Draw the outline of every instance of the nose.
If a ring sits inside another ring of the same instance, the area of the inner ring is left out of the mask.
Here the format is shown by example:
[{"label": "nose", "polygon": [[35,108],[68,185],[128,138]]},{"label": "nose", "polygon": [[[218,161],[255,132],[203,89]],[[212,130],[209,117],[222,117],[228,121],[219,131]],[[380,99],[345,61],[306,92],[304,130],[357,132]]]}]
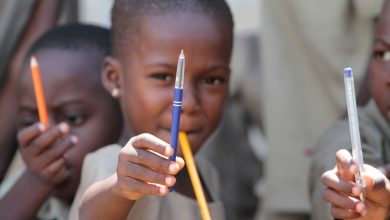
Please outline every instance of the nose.
[{"label": "nose", "polygon": [[199,92],[194,86],[186,85],[184,85],[183,98],[182,108],[181,113],[184,114],[195,114],[200,111],[200,107]]}]

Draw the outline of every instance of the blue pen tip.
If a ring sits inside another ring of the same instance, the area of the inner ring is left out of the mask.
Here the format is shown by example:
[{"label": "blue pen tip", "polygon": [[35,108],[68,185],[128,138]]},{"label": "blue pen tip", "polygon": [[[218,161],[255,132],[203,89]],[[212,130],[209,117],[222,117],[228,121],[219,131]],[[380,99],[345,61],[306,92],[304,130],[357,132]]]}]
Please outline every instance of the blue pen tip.
[{"label": "blue pen tip", "polygon": [[352,68],[350,67],[346,67],[348,68],[344,68],[344,77],[352,77],[353,75]]}]

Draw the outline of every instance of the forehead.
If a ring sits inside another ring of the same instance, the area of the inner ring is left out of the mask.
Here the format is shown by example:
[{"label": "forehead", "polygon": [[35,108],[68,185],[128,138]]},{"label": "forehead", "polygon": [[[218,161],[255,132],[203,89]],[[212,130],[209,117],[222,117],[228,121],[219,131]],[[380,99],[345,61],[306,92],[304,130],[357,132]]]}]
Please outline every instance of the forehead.
[{"label": "forehead", "polygon": [[170,51],[174,52],[174,57],[176,58],[181,49],[184,49],[188,58],[195,58],[191,55],[197,56],[201,55],[207,57],[211,56],[218,57],[222,62],[230,62],[232,34],[227,26],[220,23],[215,17],[203,14],[189,13],[184,13],[158,15],[146,16],[140,21],[139,30],[135,35],[135,42],[130,51],[135,51],[143,53],[148,53],[158,55],[159,52],[166,53]]},{"label": "forehead", "polygon": [[[47,101],[58,99],[60,97],[65,97],[73,94],[76,95],[79,93],[85,93],[85,91],[97,91],[98,88],[101,88],[100,83],[100,59],[97,55],[82,53],[74,51],[68,51],[56,49],[49,49],[45,50],[42,50],[35,54],[39,64],[43,87]],[[20,90],[21,90],[21,97],[32,97],[33,86],[30,67],[26,66],[25,70],[22,77]]]},{"label": "forehead", "polygon": [[376,31],[375,33],[376,37],[385,38],[390,40],[390,1],[385,1],[382,11],[380,15]]}]

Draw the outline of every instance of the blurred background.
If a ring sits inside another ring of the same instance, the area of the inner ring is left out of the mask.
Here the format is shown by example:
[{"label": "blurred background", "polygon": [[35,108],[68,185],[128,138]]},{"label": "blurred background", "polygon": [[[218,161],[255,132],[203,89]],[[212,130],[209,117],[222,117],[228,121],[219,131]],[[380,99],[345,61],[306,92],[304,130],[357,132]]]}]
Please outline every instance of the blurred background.
[{"label": "blurred background", "polygon": [[[311,208],[308,183],[308,176],[314,145],[319,136],[345,112],[344,90],[342,71],[345,66],[353,66],[357,90],[363,93],[362,97],[368,97],[365,80],[375,24],[384,0],[323,0],[227,0],[232,10],[235,22],[235,38],[232,62],[232,75],[230,96],[222,124],[201,153],[208,157],[219,170],[222,184],[221,196],[225,204],[228,220],[238,220],[255,219],[260,220],[309,219]],[[110,27],[110,11],[113,0],[68,0],[62,2],[59,23],[72,22],[76,21]],[[2,51],[12,50],[12,44],[4,45],[6,38],[10,39],[9,30],[14,30],[19,21],[29,18],[15,17],[0,20],[0,38]],[[15,11],[30,12],[34,1],[4,1],[3,11]],[[4,122],[7,117],[3,104],[0,109],[0,121]],[[2,73],[3,82],[11,85],[12,77],[5,77]],[[6,87],[2,91],[2,97],[11,92]],[[7,58],[0,65],[5,66]],[[5,2],[13,2],[11,7]],[[4,12],[1,18],[8,16]]]}]

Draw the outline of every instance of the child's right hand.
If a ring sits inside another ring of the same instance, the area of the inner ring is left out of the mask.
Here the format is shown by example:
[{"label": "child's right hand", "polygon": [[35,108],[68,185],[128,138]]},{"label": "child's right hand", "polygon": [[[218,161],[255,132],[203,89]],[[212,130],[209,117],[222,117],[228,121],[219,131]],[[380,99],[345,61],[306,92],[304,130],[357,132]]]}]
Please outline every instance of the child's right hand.
[{"label": "child's right hand", "polygon": [[363,189],[354,183],[354,176],[358,171],[358,165],[352,158],[351,154],[345,150],[339,150],[336,154],[336,167],[332,170],[325,172],[322,176],[322,181],[326,188],[323,193],[323,198],[331,204],[331,212],[332,216],[338,219],[370,220],[374,219],[377,220],[386,219],[389,210],[390,202],[390,182],[379,170],[369,165],[365,165],[365,172],[362,174],[366,181],[366,193],[365,191],[366,200],[364,203],[358,199],[358,196]]},{"label": "child's right hand", "polygon": [[45,128],[43,124],[37,123],[18,132],[17,136],[21,154],[27,166],[27,171],[30,172],[42,182],[46,185],[54,187],[57,184],[62,182],[69,176],[69,172],[66,167],[64,156],[69,149],[75,145],[78,141],[77,137],[69,134],[69,127],[66,123],[61,123],[56,126],[48,128]]},{"label": "child's right hand", "polygon": [[130,200],[136,200],[145,195],[163,195],[168,193],[168,187],[173,186],[176,181],[174,175],[178,173],[184,166],[184,161],[181,157],[176,157],[176,162],[170,161],[169,156],[173,155],[174,150],[169,144],[158,138],[150,134],[141,134],[130,139],[128,143],[122,149],[119,155],[117,170],[117,179],[113,190],[120,195]]}]

